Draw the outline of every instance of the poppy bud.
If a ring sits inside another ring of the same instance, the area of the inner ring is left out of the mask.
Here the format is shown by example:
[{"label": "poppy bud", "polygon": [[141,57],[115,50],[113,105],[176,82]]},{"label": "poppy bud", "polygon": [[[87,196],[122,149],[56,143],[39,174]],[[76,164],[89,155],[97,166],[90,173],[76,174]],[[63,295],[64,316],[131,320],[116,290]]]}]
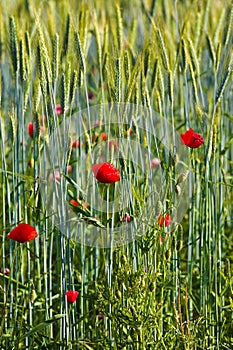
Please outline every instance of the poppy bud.
[{"label": "poppy bud", "polygon": [[178,185],[176,185],[174,191],[175,189],[175,192],[179,197],[181,193],[181,187]]},{"label": "poppy bud", "polygon": [[179,177],[177,181],[178,184],[184,182],[187,178],[189,174],[189,170],[186,170],[186,171],[179,175]]}]

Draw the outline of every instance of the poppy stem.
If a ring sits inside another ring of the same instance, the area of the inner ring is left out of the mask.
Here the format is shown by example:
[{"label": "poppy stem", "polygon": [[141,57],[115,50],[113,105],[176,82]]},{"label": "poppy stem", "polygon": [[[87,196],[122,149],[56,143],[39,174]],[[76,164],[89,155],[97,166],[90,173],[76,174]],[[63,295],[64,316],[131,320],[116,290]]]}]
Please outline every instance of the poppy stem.
[{"label": "poppy stem", "polygon": [[[17,245],[16,249],[14,249],[14,253],[12,259],[11,265],[10,274],[8,281],[6,290],[4,294],[4,306],[5,304],[7,308],[7,300],[10,287],[11,284],[13,280],[12,277],[14,269],[13,268],[14,264],[20,245]],[[6,318],[2,317],[0,329],[0,338],[1,338],[3,331],[5,319]],[[19,279],[17,279],[17,285],[19,281]],[[10,243],[13,244],[13,242]]]}]

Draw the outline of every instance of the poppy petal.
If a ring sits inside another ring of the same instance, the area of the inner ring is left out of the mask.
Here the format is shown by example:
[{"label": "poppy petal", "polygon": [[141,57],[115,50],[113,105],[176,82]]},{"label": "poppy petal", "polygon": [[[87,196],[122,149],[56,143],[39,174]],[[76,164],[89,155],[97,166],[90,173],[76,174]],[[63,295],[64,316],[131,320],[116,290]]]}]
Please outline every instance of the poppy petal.
[{"label": "poppy petal", "polygon": [[70,303],[74,303],[76,300],[79,294],[79,292],[78,291],[69,290],[65,292],[67,293],[66,294],[67,302]]},{"label": "poppy petal", "polygon": [[194,132],[194,131],[191,127],[190,129],[180,135],[181,140],[182,144],[184,144],[189,147],[192,148],[197,148],[201,146],[204,142],[204,138],[199,134]]},{"label": "poppy petal", "polygon": [[9,238],[16,241],[20,243],[23,243],[28,242],[35,239],[36,238],[38,234],[33,226],[23,223],[21,223],[16,227],[8,234],[8,238]]},{"label": "poppy petal", "polygon": [[103,183],[110,183],[108,184],[114,183],[120,180],[120,173],[111,163],[105,162],[106,163],[99,164],[95,164],[92,166],[92,170],[96,179],[100,182]]}]

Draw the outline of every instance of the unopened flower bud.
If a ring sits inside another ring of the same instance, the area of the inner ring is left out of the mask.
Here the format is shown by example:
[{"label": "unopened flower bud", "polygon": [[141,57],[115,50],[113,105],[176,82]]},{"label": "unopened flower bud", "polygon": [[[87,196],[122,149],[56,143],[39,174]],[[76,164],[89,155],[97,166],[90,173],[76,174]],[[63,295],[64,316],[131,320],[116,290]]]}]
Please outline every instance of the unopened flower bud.
[{"label": "unopened flower bud", "polygon": [[184,182],[187,178],[189,173],[189,170],[186,170],[186,171],[179,175],[179,177],[177,181],[177,184]]},{"label": "unopened flower bud", "polygon": [[176,185],[174,191],[175,189],[175,192],[179,197],[181,193],[181,187],[178,185]]}]

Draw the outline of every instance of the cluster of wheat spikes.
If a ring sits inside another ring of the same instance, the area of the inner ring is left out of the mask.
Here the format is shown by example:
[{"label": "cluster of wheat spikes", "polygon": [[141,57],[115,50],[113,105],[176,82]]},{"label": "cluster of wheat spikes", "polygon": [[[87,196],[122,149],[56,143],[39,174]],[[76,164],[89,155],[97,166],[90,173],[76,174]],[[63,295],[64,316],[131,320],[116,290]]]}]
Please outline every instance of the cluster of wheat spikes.
[{"label": "cluster of wheat spikes", "polygon": [[[232,176],[233,172],[233,95],[232,90],[233,54],[233,9],[231,1],[198,0],[192,1],[153,0],[108,2],[102,0],[88,1],[63,0],[39,1],[28,0],[10,1],[2,0],[0,4],[0,226],[0,339],[1,349],[214,349],[233,349],[233,270],[232,266],[233,240]],[[39,189],[39,160],[45,143],[39,129],[46,120],[50,132],[73,113],[94,105],[109,102],[128,102],[152,108],[169,121],[180,134],[190,127],[203,134],[205,141],[204,147],[189,152],[192,170],[189,180],[189,209],[180,225],[171,233],[165,235],[162,228],[152,229],[148,226],[140,239],[115,249],[95,248],[81,245],[61,234],[43,207]],[[33,242],[21,245],[7,238],[7,233],[21,220],[35,226],[40,236]],[[81,292],[75,304],[68,305],[65,299],[66,289],[74,289]],[[34,123],[34,137],[30,139],[27,129],[29,121]],[[58,116],[55,109],[57,104],[61,104],[62,114]],[[5,273],[5,267],[10,269],[9,274]]]}]

